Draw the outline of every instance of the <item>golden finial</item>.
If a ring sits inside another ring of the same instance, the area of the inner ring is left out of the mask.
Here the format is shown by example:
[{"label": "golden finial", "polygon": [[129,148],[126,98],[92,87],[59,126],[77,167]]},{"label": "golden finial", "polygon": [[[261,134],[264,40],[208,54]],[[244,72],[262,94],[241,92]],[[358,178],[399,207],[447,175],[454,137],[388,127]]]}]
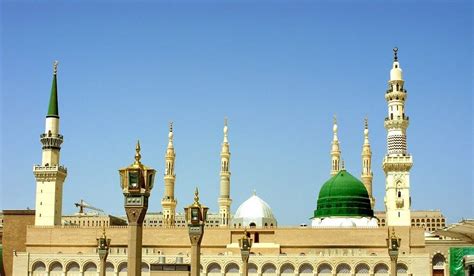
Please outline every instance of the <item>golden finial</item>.
[{"label": "golden finial", "polygon": [[249,237],[247,236],[248,234],[246,227],[244,227],[243,239],[247,239]]},{"label": "golden finial", "polygon": [[337,124],[337,118],[335,114],[333,116],[333,124]]},{"label": "golden finial", "polygon": [[199,205],[199,192],[197,186],[194,193],[194,203],[198,205]]},{"label": "golden finial", "polygon": [[396,47],[393,48],[394,56],[394,61],[398,61],[398,55],[397,57],[398,48]]},{"label": "golden finial", "polygon": [[172,132],[173,132],[173,123],[171,120],[169,123],[169,131]]},{"label": "golden finial", "polygon": [[345,170],[345,163],[343,158],[341,161],[341,170]]},{"label": "golden finial", "polygon": [[53,74],[56,75],[57,73],[58,62],[56,59],[53,63]]},{"label": "golden finial", "polygon": [[368,119],[366,116],[364,120],[365,129],[368,129]]},{"label": "golden finial", "polygon": [[139,140],[137,140],[136,149],[135,160],[135,164],[140,164],[141,156],[140,151],[141,149]]},{"label": "golden finial", "polygon": [[102,227],[102,237],[105,238],[106,238],[105,224],[103,224]]},{"label": "golden finial", "polygon": [[392,227],[391,236],[392,239],[396,239],[397,238],[395,234],[395,230],[394,227]]},{"label": "golden finial", "polygon": [[228,119],[226,116],[224,119],[224,126],[227,126],[228,124]]}]

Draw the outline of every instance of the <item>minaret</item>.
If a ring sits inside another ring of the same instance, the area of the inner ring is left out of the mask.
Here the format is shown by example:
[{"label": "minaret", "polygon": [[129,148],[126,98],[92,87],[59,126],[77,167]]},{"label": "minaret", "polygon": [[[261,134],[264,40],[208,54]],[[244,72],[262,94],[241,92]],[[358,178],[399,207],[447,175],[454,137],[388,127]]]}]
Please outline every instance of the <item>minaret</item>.
[{"label": "minaret", "polygon": [[336,116],[334,116],[333,121],[333,138],[331,150],[332,165],[331,166],[331,176],[333,176],[337,174],[340,170],[340,163],[341,153],[339,145],[339,142],[337,134],[338,127],[337,122]]},{"label": "minaret", "polygon": [[232,201],[230,197],[230,178],[231,174],[229,169],[230,165],[230,155],[228,139],[228,132],[227,119],[225,117],[223,133],[224,131],[224,136],[220,155],[221,157],[220,185],[220,195],[218,201],[219,207],[220,227],[228,227],[230,219],[230,207]]},{"label": "minaret", "polygon": [[364,143],[362,149],[362,171],[361,178],[363,183],[367,190],[371,202],[371,206],[373,210],[374,208],[375,203],[375,199],[373,196],[372,190],[372,186],[373,174],[371,168],[371,156],[372,154],[368,136],[369,132],[368,125],[368,121],[366,117],[365,121],[364,136]]},{"label": "minaret", "polygon": [[383,161],[383,168],[386,178],[385,201],[387,226],[411,226],[411,220],[410,209],[411,201],[410,192],[409,171],[414,163],[411,156],[407,151],[406,132],[409,122],[409,118],[405,114],[405,101],[407,98],[407,92],[404,88],[404,82],[397,54],[398,49],[394,47],[394,59],[390,75],[389,86],[385,96],[388,103],[388,116],[385,120],[384,126],[387,130],[387,153]]},{"label": "minaret", "polygon": [[53,79],[48,111],[46,118],[45,129],[44,133],[40,135],[40,140],[42,144],[42,160],[41,165],[34,165],[33,170],[36,180],[36,200],[35,225],[40,226],[46,226],[61,225],[62,205],[62,198],[63,184],[67,174],[67,169],[59,164],[60,160],[60,149],[63,141],[63,137],[59,132],[59,118],[58,105],[57,82],[57,68],[58,62],[55,60],[53,68]]},{"label": "minaret", "polygon": [[175,159],[176,155],[174,150],[173,139],[173,125],[171,121],[169,128],[169,132],[168,136],[169,140],[165,158],[166,167],[165,168],[164,181],[165,185],[164,192],[164,196],[162,200],[163,224],[165,226],[175,226],[175,213],[177,202],[174,196],[174,188],[176,176],[175,177],[174,169]]}]

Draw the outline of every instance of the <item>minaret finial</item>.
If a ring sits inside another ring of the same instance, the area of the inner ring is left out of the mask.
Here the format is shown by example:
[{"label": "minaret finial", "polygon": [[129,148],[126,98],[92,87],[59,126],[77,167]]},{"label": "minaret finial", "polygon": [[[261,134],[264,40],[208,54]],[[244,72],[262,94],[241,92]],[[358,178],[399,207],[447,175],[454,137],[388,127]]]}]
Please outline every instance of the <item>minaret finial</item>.
[{"label": "minaret finial", "polygon": [[398,55],[397,57],[398,48],[396,47],[393,48],[394,56],[394,61],[398,61]]},{"label": "minaret finial", "polygon": [[336,141],[338,140],[337,133],[338,128],[336,115],[334,115],[333,118],[333,133],[334,135],[333,140]]},{"label": "minaret finial", "polygon": [[173,123],[171,120],[169,123],[169,132],[173,132]]},{"label": "minaret finial", "polygon": [[222,142],[227,143],[228,143],[228,119],[226,116],[224,119],[224,126],[223,130],[224,134],[224,141]]},{"label": "minaret finial", "polygon": [[341,159],[341,170],[345,170],[345,166],[344,159]]},{"label": "minaret finial", "polygon": [[173,123],[171,120],[169,123],[169,132],[168,136],[169,138],[168,149],[172,149],[173,147],[173,136],[174,138],[173,129]]},{"label": "minaret finial", "polygon": [[199,192],[197,187],[195,188],[194,197],[194,204],[200,205],[199,204]]},{"label": "minaret finial", "polygon": [[365,129],[368,129],[368,119],[366,116],[364,119],[364,123]]},{"label": "minaret finial", "polygon": [[135,160],[135,164],[140,164],[141,156],[140,152],[141,150],[140,144],[139,140],[137,140],[136,149]]},{"label": "minaret finial", "polygon": [[56,75],[57,73],[58,62],[56,59],[53,63],[53,74]]},{"label": "minaret finial", "polygon": [[256,196],[256,189],[253,189],[253,196]]}]

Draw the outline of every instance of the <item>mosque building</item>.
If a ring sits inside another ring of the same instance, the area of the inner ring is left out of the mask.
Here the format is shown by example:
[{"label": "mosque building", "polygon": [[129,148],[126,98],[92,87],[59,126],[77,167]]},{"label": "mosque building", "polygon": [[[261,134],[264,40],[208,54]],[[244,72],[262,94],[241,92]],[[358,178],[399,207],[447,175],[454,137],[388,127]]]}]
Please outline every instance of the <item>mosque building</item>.
[{"label": "mosque building", "polygon": [[[369,129],[367,119],[363,132],[364,142],[362,146],[362,173],[359,179],[345,169],[339,144],[337,120],[334,119],[331,149],[331,165],[330,176],[320,189],[316,208],[312,214],[310,226],[279,227],[271,207],[255,192],[232,213],[229,126],[225,121],[220,155],[221,159],[218,211],[209,215],[201,249],[201,276],[241,276],[241,260],[238,240],[246,229],[254,242],[251,253],[249,267],[249,276],[293,276],[342,275],[373,276],[390,275],[390,258],[387,252],[388,232],[392,231],[401,239],[399,260],[396,269],[398,275],[427,276],[449,275],[449,248],[472,248],[474,239],[449,239],[427,235],[424,226],[412,219],[410,191],[410,170],[414,162],[407,148],[407,129],[410,121],[405,111],[405,102],[408,97],[396,49],[385,96],[388,106],[388,114],[384,122],[387,133],[387,151],[382,164],[386,179],[384,204],[383,225],[374,210],[375,202],[372,186],[371,148],[369,141]],[[54,64],[53,81],[44,132],[40,138],[42,145],[42,162],[32,168],[36,181],[36,200],[35,211],[8,213],[4,214],[27,217],[31,223],[24,222],[15,229],[26,229],[12,234],[12,230],[4,230],[4,264],[7,275],[98,275],[99,260],[96,241],[105,225],[107,235],[111,240],[111,247],[106,266],[107,275],[127,275],[127,226],[109,223],[65,224],[62,209],[63,185],[67,176],[67,168],[60,163],[60,152],[63,139],[60,130],[60,121],[58,104],[57,63]],[[149,275],[151,264],[166,263],[190,263],[190,245],[184,214],[176,212],[177,200],[175,193],[175,154],[173,125],[170,124],[165,158],[164,181],[164,193],[161,200],[162,212],[146,214],[143,231],[142,262],[142,275]],[[13,244],[24,240],[23,244]],[[306,210],[310,216],[312,210]]]}]

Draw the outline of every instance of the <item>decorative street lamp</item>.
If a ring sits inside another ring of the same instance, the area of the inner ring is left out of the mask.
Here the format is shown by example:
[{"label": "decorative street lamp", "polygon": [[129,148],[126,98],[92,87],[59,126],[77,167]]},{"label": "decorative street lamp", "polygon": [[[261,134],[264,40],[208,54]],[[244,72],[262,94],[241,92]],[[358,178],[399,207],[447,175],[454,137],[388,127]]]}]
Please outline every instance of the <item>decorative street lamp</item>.
[{"label": "decorative street lamp", "polygon": [[243,273],[242,276],[248,276],[248,262],[251,248],[253,240],[249,238],[248,238],[246,229],[245,228],[243,237],[239,240],[239,246],[241,251],[241,255],[243,263],[242,270]]},{"label": "decorative street lamp", "polygon": [[148,200],[154,182],[155,170],[147,167],[140,162],[141,157],[140,152],[141,148],[138,140],[136,147],[135,162],[128,167],[119,170],[121,185],[125,201],[124,200],[124,205],[128,220],[128,276],[134,276],[141,275],[142,245],[142,228],[144,219],[148,206]]},{"label": "decorative street lamp", "polygon": [[204,232],[204,226],[207,218],[207,214],[208,208],[203,205],[199,204],[199,193],[197,187],[195,191],[194,203],[189,206],[184,208],[186,221],[188,225],[190,241],[191,241],[191,276],[200,276],[200,247],[202,239]]},{"label": "decorative street lamp", "polygon": [[391,276],[396,276],[397,274],[397,261],[399,253],[399,249],[401,244],[401,239],[396,236],[394,228],[392,228],[391,235],[390,234],[390,228],[389,231],[389,238],[387,238],[388,253],[390,257],[391,261]]},{"label": "decorative street lamp", "polygon": [[107,239],[105,232],[105,227],[104,225],[103,230],[102,237],[98,238],[97,239],[97,244],[98,252],[100,260],[100,276],[106,276],[106,261],[109,251],[111,239]]}]

